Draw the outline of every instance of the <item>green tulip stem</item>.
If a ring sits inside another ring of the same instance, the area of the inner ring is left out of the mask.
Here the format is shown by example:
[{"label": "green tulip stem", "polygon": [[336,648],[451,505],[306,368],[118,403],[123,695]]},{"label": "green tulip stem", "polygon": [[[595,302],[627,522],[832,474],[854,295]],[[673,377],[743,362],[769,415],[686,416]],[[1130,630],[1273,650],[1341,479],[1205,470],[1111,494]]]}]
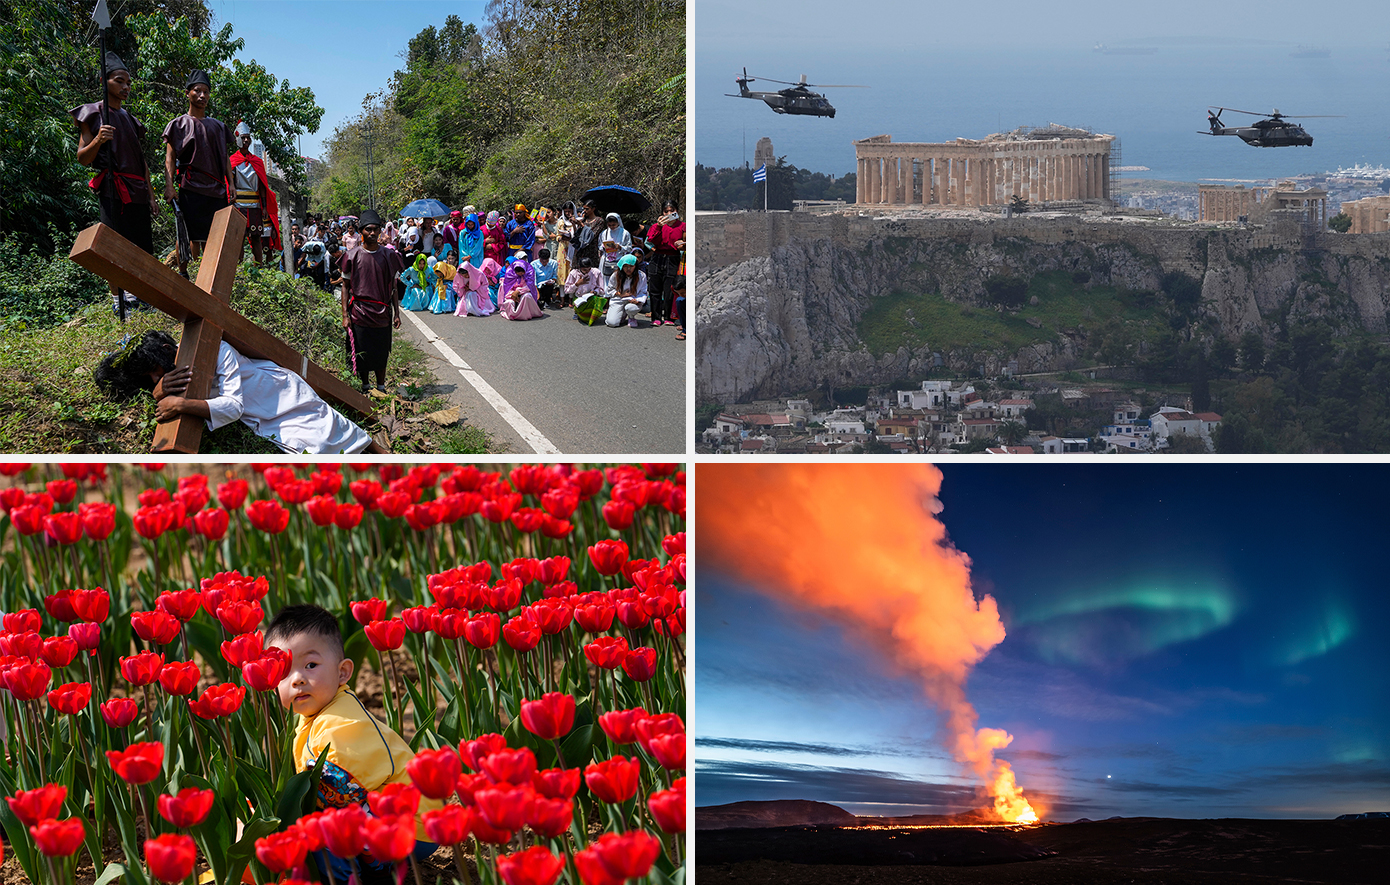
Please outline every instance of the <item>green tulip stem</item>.
[{"label": "green tulip stem", "polygon": [[551,739],[556,752],[558,762],[558,766],[562,769],[566,768],[566,764],[562,752],[559,740],[558,739]]},{"label": "green tulip stem", "polygon": [[[399,733],[403,719],[405,695],[402,690],[397,668],[393,655],[388,649],[385,653],[392,671],[392,681],[395,687],[391,698],[393,703],[400,697],[400,702],[396,709],[396,726]],[[419,710],[415,714],[419,719]]]},{"label": "green tulip stem", "polygon": [[471,885],[471,881],[464,858],[462,848],[464,843],[460,842],[453,845],[453,854],[456,866],[459,872],[460,878],[464,885]]}]

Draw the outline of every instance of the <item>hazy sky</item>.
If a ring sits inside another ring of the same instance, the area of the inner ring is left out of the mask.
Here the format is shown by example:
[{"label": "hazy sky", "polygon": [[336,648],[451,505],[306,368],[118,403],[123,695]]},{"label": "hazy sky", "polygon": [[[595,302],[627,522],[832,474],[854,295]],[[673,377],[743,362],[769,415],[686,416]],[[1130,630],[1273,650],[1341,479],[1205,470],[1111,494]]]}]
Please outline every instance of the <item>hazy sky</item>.
[{"label": "hazy sky", "polygon": [[695,0],[697,48],[708,39],[728,48],[755,53],[768,44],[793,36],[806,53],[809,66],[818,54],[869,51],[915,51],[946,43],[978,47],[982,53],[996,46],[1053,44],[1090,46],[1095,43],[1162,38],[1202,38],[1216,41],[1266,40],[1289,44],[1382,45],[1390,41],[1390,19],[1381,0],[1347,0],[1316,9],[1306,0],[1169,0],[1159,3],[1137,0],[995,0],[987,4],[884,0],[861,4],[827,0]]},{"label": "hazy sky", "polygon": [[[1005,728],[1016,738],[999,756],[1012,762],[1025,793],[1044,797],[1055,820],[1123,816],[1328,818],[1347,812],[1390,809],[1390,648],[1383,639],[1390,614],[1382,550],[1389,530],[1390,469],[1379,465],[1123,465],[942,465],[941,519],[954,546],[971,558],[973,591],[996,599],[1008,635],[976,667],[965,688],[983,727]],[[748,582],[714,571],[703,548],[696,597],[696,804],[702,806],[754,799],[803,798],[833,803],[859,813],[947,812],[971,807],[972,783],[942,748],[938,716],[917,682],[833,618],[791,606]],[[701,475],[717,465],[697,467],[697,521],[722,504],[701,492]],[[843,544],[854,544],[854,526],[844,525]],[[709,534],[697,525],[697,545]],[[870,575],[861,592],[875,592]]]},{"label": "hazy sky", "polygon": [[481,28],[486,0],[450,0],[446,3],[411,0],[298,0],[207,0],[218,29],[225,21],[233,24],[235,36],[245,39],[245,47],[238,57],[244,61],[256,60],[278,78],[289,80],[292,86],[310,86],[325,114],[317,133],[303,135],[302,155],[321,159],[322,143],[339,126],[362,113],[363,97],[384,88],[395,71],[405,66],[401,55],[409,40],[430,24],[440,28],[450,13]]}]

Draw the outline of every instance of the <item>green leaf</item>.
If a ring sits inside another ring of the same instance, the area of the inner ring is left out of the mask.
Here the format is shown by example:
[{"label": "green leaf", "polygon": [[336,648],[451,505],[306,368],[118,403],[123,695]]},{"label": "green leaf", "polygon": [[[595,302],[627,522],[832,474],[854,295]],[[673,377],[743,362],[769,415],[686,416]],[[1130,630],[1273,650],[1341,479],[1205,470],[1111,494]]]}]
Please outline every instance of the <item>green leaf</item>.
[{"label": "green leaf", "polygon": [[280,828],[280,819],[259,817],[250,821],[245,825],[241,839],[231,846],[227,853],[228,872],[226,882],[240,882],[246,867],[254,856],[256,840],[275,832]]},{"label": "green leaf", "polygon": [[314,810],[320,774],[330,748],[325,746],[314,766],[296,774],[289,780],[282,792],[276,808],[279,819],[287,824]]},{"label": "green leaf", "polygon": [[112,862],[107,865],[100,876],[94,881],[93,885],[106,885],[126,875],[128,871],[124,864],[116,862]]}]

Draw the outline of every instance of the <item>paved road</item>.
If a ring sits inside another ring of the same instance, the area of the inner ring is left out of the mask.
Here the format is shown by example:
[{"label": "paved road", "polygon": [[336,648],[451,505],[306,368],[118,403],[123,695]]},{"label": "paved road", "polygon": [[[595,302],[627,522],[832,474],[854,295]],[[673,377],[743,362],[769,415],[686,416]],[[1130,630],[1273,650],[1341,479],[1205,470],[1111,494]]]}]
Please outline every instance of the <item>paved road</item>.
[{"label": "paved road", "polygon": [[497,314],[486,318],[406,312],[401,328],[432,358],[437,379],[451,399],[461,405],[464,420],[483,429],[511,452],[557,454],[686,453],[686,341],[675,341],[676,327],[652,327],[643,315],[639,329],[580,325],[569,309],[557,309],[534,321],[512,322]]}]

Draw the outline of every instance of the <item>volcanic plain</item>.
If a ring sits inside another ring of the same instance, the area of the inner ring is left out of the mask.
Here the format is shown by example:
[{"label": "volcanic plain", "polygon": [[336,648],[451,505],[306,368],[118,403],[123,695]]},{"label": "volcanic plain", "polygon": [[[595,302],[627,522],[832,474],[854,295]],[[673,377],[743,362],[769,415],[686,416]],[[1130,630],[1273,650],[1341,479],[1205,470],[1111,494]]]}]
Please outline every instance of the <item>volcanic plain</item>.
[{"label": "volcanic plain", "polygon": [[[856,818],[833,805],[795,803],[746,803],[697,809],[695,852],[697,875],[705,884],[794,885],[832,881],[846,885],[971,885],[982,883],[1053,885],[1108,885],[1304,883],[1383,883],[1390,868],[1390,820],[1308,820],[1121,818],[1019,827],[969,827],[959,818]],[[946,828],[922,825],[956,823]],[[799,818],[799,825],[778,825]]]}]

